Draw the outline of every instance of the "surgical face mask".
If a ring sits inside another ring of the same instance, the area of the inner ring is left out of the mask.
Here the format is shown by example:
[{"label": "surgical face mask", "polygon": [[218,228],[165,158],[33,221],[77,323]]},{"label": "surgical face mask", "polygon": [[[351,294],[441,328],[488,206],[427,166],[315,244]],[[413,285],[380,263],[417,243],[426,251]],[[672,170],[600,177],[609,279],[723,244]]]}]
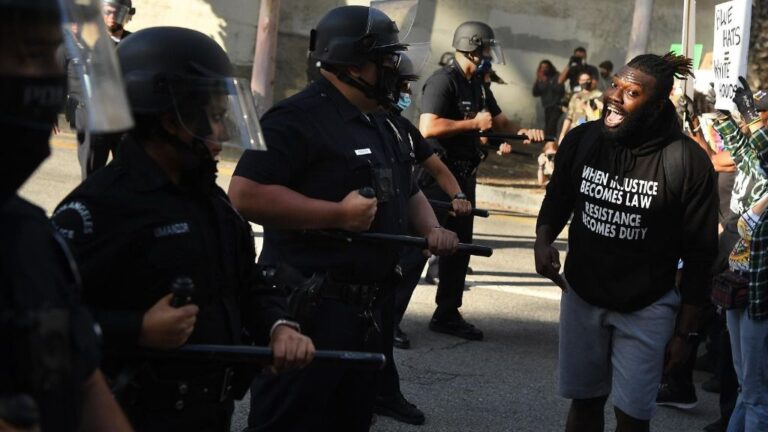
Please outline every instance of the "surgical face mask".
[{"label": "surgical face mask", "polygon": [[411,98],[409,94],[407,93],[401,93],[398,101],[397,104],[398,109],[402,111],[406,110],[411,104]]}]

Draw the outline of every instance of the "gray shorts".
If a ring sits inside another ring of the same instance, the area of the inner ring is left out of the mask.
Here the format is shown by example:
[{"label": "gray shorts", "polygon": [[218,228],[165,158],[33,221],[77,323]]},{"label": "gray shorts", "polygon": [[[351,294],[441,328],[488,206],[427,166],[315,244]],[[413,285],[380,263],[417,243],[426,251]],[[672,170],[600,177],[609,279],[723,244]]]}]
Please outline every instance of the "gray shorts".
[{"label": "gray shorts", "polygon": [[674,333],[676,317],[681,301],[678,291],[674,289],[646,308],[630,313],[621,313],[594,306],[582,299],[570,288],[561,298],[559,352],[559,394],[568,399],[586,399],[611,395],[611,402],[628,415],[643,420],[650,420],[655,412],[656,406],[655,402],[663,370],[666,345]]}]

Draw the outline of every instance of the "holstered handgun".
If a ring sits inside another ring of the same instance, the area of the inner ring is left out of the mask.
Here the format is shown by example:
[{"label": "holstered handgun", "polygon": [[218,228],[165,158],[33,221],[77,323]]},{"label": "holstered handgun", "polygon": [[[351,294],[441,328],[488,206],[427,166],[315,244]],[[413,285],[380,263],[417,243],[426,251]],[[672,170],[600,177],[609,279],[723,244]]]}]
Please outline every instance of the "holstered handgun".
[{"label": "holstered handgun", "polygon": [[274,266],[260,266],[259,274],[261,278],[261,282],[274,287],[282,289],[286,294],[289,311],[291,315],[301,326],[304,334],[310,330],[320,302],[320,292],[325,279],[324,274],[314,274],[308,278],[292,267],[285,264]]}]

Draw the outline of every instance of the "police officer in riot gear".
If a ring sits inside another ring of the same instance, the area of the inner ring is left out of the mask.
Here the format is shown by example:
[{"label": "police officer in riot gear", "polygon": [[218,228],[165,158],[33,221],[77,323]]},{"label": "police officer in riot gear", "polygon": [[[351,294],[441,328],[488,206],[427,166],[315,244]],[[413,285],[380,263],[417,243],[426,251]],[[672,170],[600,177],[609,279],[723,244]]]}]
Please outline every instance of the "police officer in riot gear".
[{"label": "police officer in riot gear", "polygon": [[[111,395],[100,370],[96,330],[90,315],[80,303],[79,273],[63,240],[53,229],[43,210],[18,197],[17,190],[50,153],[49,138],[66,93],[66,74],[58,58],[63,45],[62,25],[92,26],[91,38],[107,38],[105,30],[89,18],[97,15],[97,7],[86,2],[47,0],[0,0],[0,121],[6,142],[0,145],[0,269],[0,345],[3,351],[0,357],[0,430],[87,431],[130,431],[130,427]],[[91,71],[90,76],[97,88],[103,88],[99,83],[120,78]],[[107,65],[114,60],[102,52],[94,52],[92,57]],[[118,101],[112,109],[128,109]]]},{"label": "police officer in riot gear", "polygon": [[[303,319],[312,326],[308,332],[320,349],[382,352],[379,316],[383,301],[398,279],[396,269],[400,252],[399,245],[336,241],[312,233],[316,230],[372,231],[382,233],[406,233],[409,225],[428,240],[430,250],[438,254],[454,252],[457,244],[456,235],[440,227],[427,201],[411,179],[413,159],[410,148],[401,147],[379,110],[395,103],[399,53],[408,48],[399,41],[400,27],[380,9],[360,6],[342,6],[327,13],[312,32],[310,51],[321,63],[320,78],[303,91],[277,104],[262,119],[268,152],[244,152],[228,190],[233,202],[249,220],[265,225],[265,243],[260,262],[289,264],[305,276],[320,274],[325,277],[316,298],[316,311]],[[250,431],[365,431],[370,428],[377,376],[375,372],[325,368],[317,363],[295,373],[257,379],[251,390]],[[375,186],[376,198],[360,195],[360,188]]]},{"label": "police officer in riot gear", "polygon": [[[84,179],[92,173],[106,165],[110,152],[114,158],[118,147],[121,134],[110,134],[92,133],[87,126],[89,120],[87,114],[94,111],[89,110],[85,103],[88,96],[80,82],[79,76],[83,74],[83,69],[93,63],[93,59],[79,55],[67,57],[67,64],[69,83],[69,91],[65,111],[65,117],[71,129],[76,130],[76,135],[78,142],[78,158],[81,168],[81,178]],[[132,0],[100,0],[101,16],[109,34],[112,42],[116,45],[132,33],[123,28],[136,12],[132,5]],[[69,43],[79,44],[79,41],[70,38]]]},{"label": "police officer in riot gear", "polygon": [[[387,357],[387,363],[381,373],[379,389],[374,410],[377,414],[389,416],[403,422],[411,424],[422,424],[426,421],[423,412],[405,398],[400,389],[399,376],[393,356],[393,343],[400,343],[399,347],[403,347],[403,341],[409,343],[406,334],[399,329],[400,324],[414,290],[420,278],[427,257],[417,249],[410,248],[403,251],[399,263],[402,273],[402,279],[395,287],[391,296],[382,300],[392,302],[382,310],[383,332],[386,336],[393,335],[394,339],[386,340],[384,353]],[[414,157],[414,179],[417,179],[422,171],[433,177],[442,190],[450,196],[460,193],[461,189],[454,176],[413,124],[399,112],[408,106],[411,83],[418,81],[421,70],[429,55],[429,44],[410,45],[408,51],[402,54],[398,70],[398,107],[387,115],[388,125],[396,131],[396,136],[404,132],[397,141],[406,151],[410,151]],[[467,218],[472,209],[470,202],[466,200],[452,200],[453,213]]]},{"label": "police officer in riot gear", "polygon": [[[260,143],[253,100],[245,86],[233,76],[233,68],[223,49],[207,36],[193,30],[169,27],[157,27],[139,31],[118,46],[118,53],[136,125],[127,135],[114,162],[90,177],[63,200],[52,217],[59,231],[68,238],[83,269],[84,299],[91,306],[104,334],[105,370],[113,380],[116,393],[133,424],[140,430],[206,430],[229,431],[233,400],[246,392],[253,374],[221,364],[190,363],[145,359],[142,349],[170,350],[186,343],[233,344],[270,344],[274,352],[274,366],[279,369],[305,366],[315,354],[311,340],[299,333],[299,326],[289,318],[283,294],[258,283],[251,227],[231,206],[225,193],[215,184],[216,163],[210,150],[225,143],[247,146]],[[173,290],[183,288],[191,292],[191,304],[172,304]]]},{"label": "police officer in riot gear", "polygon": [[[478,137],[471,137],[472,133],[493,130],[497,132],[513,134],[527,134],[535,141],[543,140],[543,132],[539,130],[516,130],[500,109],[490,88],[484,85],[484,78],[490,71],[493,63],[504,63],[503,53],[491,27],[484,23],[472,21],[463,23],[456,29],[453,40],[455,51],[455,60],[435,72],[424,84],[419,129],[425,138],[431,138],[445,151],[444,160],[461,185],[462,193],[449,197],[435,184],[424,189],[429,198],[444,201],[467,199],[475,206],[476,173],[479,165],[486,155]],[[450,334],[470,340],[482,340],[483,332],[462,318],[460,311],[469,257],[465,255],[455,255],[439,259],[439,281],[436,299],[437,306],[429,326],[432,331]],[[439,215],[446,228],[456,231],[461,242],[472,243],[473,218],[468,217],[453,217],[441,211]],[[500,149],[502,153],[509,153],[512,147],[503,143]]]},{"label": "police officer in riot gear", "polygon": [[116,44],[132,34],[132,33],[124,28],[127,23],[131,20],[136,11],[132,4],[132,0],[102,0],[102,11],[107,28],[113,40]]}]

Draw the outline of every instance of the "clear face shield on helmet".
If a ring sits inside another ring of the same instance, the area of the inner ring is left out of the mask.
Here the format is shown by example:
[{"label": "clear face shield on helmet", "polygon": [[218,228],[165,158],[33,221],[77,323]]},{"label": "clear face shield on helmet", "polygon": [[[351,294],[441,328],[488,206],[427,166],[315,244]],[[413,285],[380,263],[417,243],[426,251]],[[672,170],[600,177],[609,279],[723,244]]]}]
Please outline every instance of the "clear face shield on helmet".
[{"label": "clear face shield on helmet", "polygon": [[[404,44],[413,28],[418,8],[418,0],[371,0],[370,5],[371,10],[369,14],[367,33],[377,33],[381,32],[381,12],[395,24],[398,31],[398,38],[399,42],[388,44],[390,45]],[[379,47],[386,47],[387,44],[383,44]]]},{"label": "clear face shield on helmet", "polygon": [[490,57],[492,63],[495,64],[504,65],[505,61],[504,54],[502,48],[501,43],[492,38],[483,48],[483,56]]},{"label": "clear face shield on helmet", "polygon": [[123,26],[129,22],[133,11],[132,9],[116,1],[102,0],[102,13],[105,18],[111,16],[116,24]]},{"label": "clear face shield on helmet", "polygon": [[87,129],[93,133],[114,133],[128,130],[133,126],[133,122],[115,51],[113,42],[106,30],[100,7],[100,0],[56,0],[60,8],[67,60],[74,63],[73,69],[79,76],[83,91],[81,98],[88,111]]},{"label": "clear face shield on helmet", "polygon": [[258,118],[253,96],[246,81],[231,77],[213,78],[190,78],[186,77],[175,81],[171,80],[168,84],[178,121],[183,130],[193,139],[202,141],[215,157],[225,146],[243,149],[266,150],[266,146]]},{"label": "clear face shield on helmet", "polygon": [[400,53],[401,57],[398,69],[399,75],[402,77],[410,77],[409,81],[414,81],[418,80],[431,56],[431,43],[426,42],[424,43],[419,43],[409,44],[405,52]]}]

